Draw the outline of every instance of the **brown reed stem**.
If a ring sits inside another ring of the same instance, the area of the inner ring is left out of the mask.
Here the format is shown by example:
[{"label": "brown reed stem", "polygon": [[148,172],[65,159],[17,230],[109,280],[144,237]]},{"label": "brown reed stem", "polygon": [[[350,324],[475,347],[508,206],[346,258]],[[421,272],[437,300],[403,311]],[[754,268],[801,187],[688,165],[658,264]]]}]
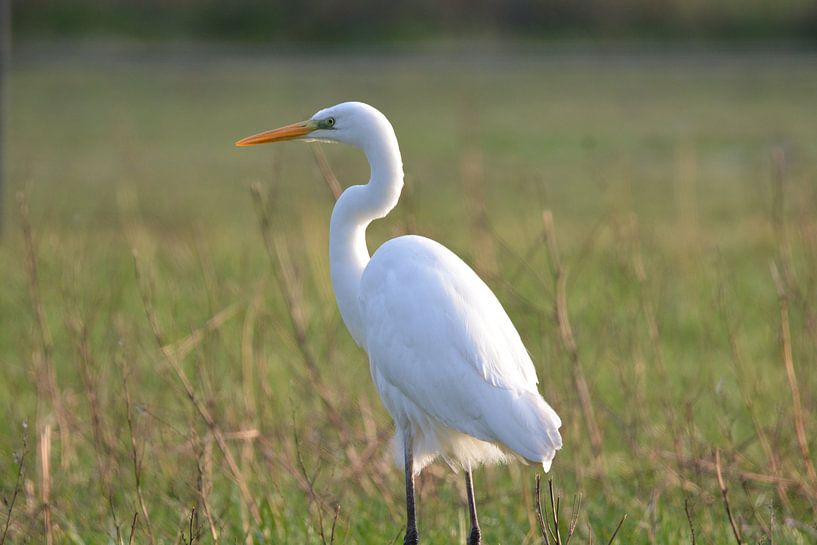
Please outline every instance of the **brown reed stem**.
[{"label": "brown reed stem", "polygon": [[566,536],[564,545],[569,545],[574,533],[577,526],[582,503],[581,495],[579,495],[574,498],[574,502],[571,509],[571,517],[570,522],[568,528],[568,535]]},{"label": "brown reed stem", "polygon": [[[792,246],[786,228],[786,190],[785,192],[787,163],[785,151],[782,147],[774,147],[771,154],[773,170],[772,174],[773,182],[772,223],[777,250],[777,261],[786,291],[791,300],[798,304],[804,316],[804,325],[817,351],[817,315],[815,311],[813,298],[805,294],[798,281],[792,255]],[[811,486],[817,486],[813,481]]]},{"label": "brown reed stem", "polygon": [[211,441],[208,440],[206,444],[202,445],[199,437],[200,451],[197,456],[198,484],[198,490],[208,523],[212,539],[214,544],[218,544],[219,540],[219,535],[213,514],[212,509],[209,504],[209,496],[212,486],[211,474],[212,454]]},{"label": "brown reed stem", "polygon": [[318,142],[314,142],[310,147],[321,174],[334,200],[337,200],[340,196],[342,192],[342,187],[334,172],[329,164],[327,157],[323,148]]},{"label": "brown reed stem", "polygon": [[336,526],[340,511],[340,504],[337,504],[333,518],[330,535],[329,545],[334,545]]},{"label": "brown reed stem", "polygon": [[237,302],[224,308],[215,314],[201,326],[193,330],[190,334],[183,338],[162,347],[162,350],[166,350],[173,353],[175,358],[180,361],[188,355],[203,341],[207,334],[211,333],[219,329],[228,321],[237,315],[243,307],[243,303]]},{"label": "brown reed stem", "polygon": [[765,537],[767,543],[773,543],[773,539],[770,528],[762,519],[759,515],[755,507],[755,503],[750,493],[749,484],[747,481],[742,481],[741,486],[748,501],[748,506],[751,511],[753,517],[758,524]]},{"label": "brown reed stem", "polygon": [[32,356],[33,369],[36,379],[38,399],[47,396],[57,421],[61,445],[60,451],[61,459],[61,467],[65,468],[70,460],[72,451],[71,439],[67,415],[64,406],[61,393],[57,383],[56,371],[53,361],[53,341],[48,324],[41,295],[36,251],[28,204],[24,192],[17,192],[17,200],[21,227],[23,235],[26,258],[25,263],[28,285],[29,298],[34,317],[36,336],[36,344]]},{"label": "brown reed stem", "polygon": [[[98,381],[94,377],[94,372],[96,368],[88,339],[88,328],[78,311],[74,310],[66,322],[67,329],[71,334],[78,360],[81,380],[91,413],[91,422],[94,450],[99,478],[99,482],[103,495],[108,498],[112,497],[112,477],[110,467],[110,453],[114,448],[113,443],[105,430],[103,412],[100,406],[98,391]],[[71,301],[71,307],[77,309],[79,304],[75,301]]]},{"label": "brown reed stem", "polygon": [[813,489],[817,486],[817,474],[810,454],[802,405],[801,396],[793,360],[789,313],[789,304],[786,289],[776,266],[772,264],[771,271],[777,290],[780,309],[780,341],[783,360],[792,400],[794,426],[799,447],[807,475]]},{"label": "brown reed stem", "polygon": [[[727,468],[727,473],[731,473],[736,478],[743,481],[749,481],[766,484],[780,484],[788,489],[793,488],[803,488],[802,481],[792,478],[771,475],[750,471],[741,470],[738,468],[733,469]],[[684,466],[691,466],[712,473],[716,473],[715,463],[706,458],[685,458],[679,462]],[[667,451],[655,451],[658,455],[665,459],[674,460],[676,456],[675,452]],[[808,489],[803,490],[808,493]]]},{"label": "brown reed stem", "polygon": [[[133,423],[133,415],[132,404],[128,382],[129,372],[122,363],[123,388],[126,407],[126,418],[130,441],[130,453],[135,483],[136,493],[140,509],[144,518],[149,540],[151,545],[155,545],[156,541],[154,536],[147,506],[144,497],[142,489],[142,457],[139,455]],[[132,527],[132,532],[135,527],[135,521]]]},{"label": "brown reed stem", "polygon": [[[729,342],[732,362],[735,370],[737,384],[745,405],[752,420],[756,435],[774,476],[780,478],[781,472],[779,456],[773,448],[766,432],[760,421],[754,406],[754,399],[745,383],[745,377],[747,377],[747,367],[734,330],[732,322],[729,318],[728,310],[725,302],[724,285],[722,281],[718,291],[718,304],[723,321],[725,325]],[[786,488],[779,480],[775,485],[778,496],[785,509],[791,511],[792,507]]]},{"label": "brown reed stem", "polygon": [[129,535],[128,544],[130,545],[134,545],[135,539],[135,531],[138,518],[138,512],[134,512],[134,516],[133,517]]},{"label": "brown reed stem", "polygon": [[783,279],[790,290],[795,290],[798,284],[793,265],[791,243],[787,234],[786,223],[785,183],[786,179],[786,160],[785,151],[780,147],[775,147],[772,151],[773,183],[772,223],[778,255],[778,259]]},{"label": "brown reed stem", "polygon": [[24,467],[25,459],[28,453],[28,443],[27,436],[24,432],[23,439],[23,448],[18,460],[18,470],[14,488],[10,501],[8,503],[5,522],[2,535],[0,535],[0,545],[4,545],[8,535],[14,507],[18,496],[22,486],[24,473]]},{"label": "brown reed stem", "polygon": [[[634,214],[630,219],[630,226],[632,241],[632,262],[633,270],[638,286],[642,313],[646,322],[653,355],[655,359],[655,366],[658,377],[659,383],[664,384],[668,383],[668,376],[664,358],[660,332],[653,302],[648,295],[647,284],[647,271],[641,251],[641,239],[639,231],[637,218]],[[673,447],[679,460],[682,456],[682,434],[678,420],[676,407],[673,406],[669,396],[661,395],[660,401],[668,420],[668,425],[671,431]],[[681,468],[677,467],[679,478],[683,478]]]},{"label": "brown reed stem", "polygon": [[548,479],[549,496],[551,507],[551,512],[553,523],[553,529],[556,545],[562,545],[562,540],[559,525],[560,499],[554,495],[552,479]]},{"label": "brown reed stem", "polygon": [[242,383],[242,389],[245,414],[247,419],[255,420],[258,411],[256,402],[255,379],[255,367],[254,340],[255,324],[256,318],[261,301],[261,293],[260,289],[247,306],[242,326],[241,341]]},{"label": "brown reed stem", "polygon": [[[193,447],[195,452],[197,473],[196,484],[196,490],[199,496],[199,502],[196,503],[198,508],[203,506],[213,544],[217,545],[219,541],[219,534],[209,502],[209,496],[212,488],[211,459],[212,455],[211,442],[211,435],[207,437],[208,441],[204,443],[196,431],[194,426],[190,425]],[[242,523],[246,517],[244,505],[242,502],[241,507]],[[250,534],[249,524],[245,522],[244,527],[245,536]],[[199,514],[200,508],[197,511],[197,528]]]},{"label": "brown reed stem", "polygon": [[[536,473],[535,480],[533,501],[534,501],[535,516],[542,539],[542,545],[568,545],[575,533],[581,513],[582,504],[581,495],[575,496],[571,509],[570,521],[568,525],[568,532],[566,538],[562,537],[560,525],[560,498],[555,492],[552,479],[548,479],[548,498],[550,506],[550,514],[548,515],[547,508],[542,506],[541,487],[541,476]],[[625,514],[620,521],[611,538],[608,545],[612,544],[627,515]],[[588,522],[589,536],[589,543],[593,542],[593,534]]]},{"label": "brown reed stem", "polygon": [[684,507],[687,520],[690,531],[691,539],[691,545],[696,545],[696,538],[694,526],[692,519],[692,515],[689,503],[689,498],[685,497],[684,502]]},{"label": "brown reed stem", "polygon": [[611,536],[610,540],[608,541],[608,545],[612,545],[616,538],[623,524],[627,518],[628,515],[625,513],[620,520],[612,535]]},{"label": "brown reed stem", "polygon": [[54,541],[50,496],[52,480],[50,466],[52,429],[51,424],[47,422],[44,425],[40,433],[40,439],[39,443],[40,451],[41,477],[41,499],[47,545],[53,545]]},{"label": "brown reed stem", "polygon": [[544,234],[551,265],[555,290],[555,314],[562,343],[568,354],[572,364],[574,383],[578,395],[595,459],[599,469],[603,468],[602,449],[602,435],[597,422],[588,385],[579,355],[579,350],[573,334],[569,318],[566,290],[567,272],[561,261],[556,238],[553,216],[551,210],[545,210],[543,214]]},{"label": "brown reed stem", "polygon": [[734,518],[729,500],[727,488],[722,475],[719,449],[715,452],[715,468],[718,484],[722,495],[725,508],[727,515],[733,534],[738,545],[742,545],[742,539],[738,527]]},{"label": "brown reed stem", "polygon": [[541,478],[539,474],[536,474],[535,479],[534,502],[536,513],[536,517],[541,535],[542,535],[542,540],[544,545],[550,545],[549,528],[546,523],[541,500]]},{"label": "brown reed stem", "polygon": [[481,153],[473,143],[469,143],[461,155],[460,164],[460,175],[466,209],[468,215],[474,251],[474,268],[480,275],[491,279],[497,276],[498,271],[494,241],[491,232],[483,188],[483,180],[484,176]]}]

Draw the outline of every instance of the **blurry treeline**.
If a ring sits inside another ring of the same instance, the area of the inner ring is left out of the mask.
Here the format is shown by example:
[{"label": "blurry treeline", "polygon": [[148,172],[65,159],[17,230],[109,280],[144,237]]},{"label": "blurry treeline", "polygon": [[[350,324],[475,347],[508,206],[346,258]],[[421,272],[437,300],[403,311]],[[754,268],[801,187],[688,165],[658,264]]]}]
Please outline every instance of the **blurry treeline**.
[{"label": "blurry treeline", "polygon": [[268,43],[407,42],[445,38],[486,39],[579,39],[702,41],[817,41],[817,3],[813,0],[559,0],[482,0],[477,3],[466,0],[318,0],[307,2],[282,0],[12,0],[15,37],[23,39],[126,36],[141,39],[217,39],[241,42],[264,42]]}]

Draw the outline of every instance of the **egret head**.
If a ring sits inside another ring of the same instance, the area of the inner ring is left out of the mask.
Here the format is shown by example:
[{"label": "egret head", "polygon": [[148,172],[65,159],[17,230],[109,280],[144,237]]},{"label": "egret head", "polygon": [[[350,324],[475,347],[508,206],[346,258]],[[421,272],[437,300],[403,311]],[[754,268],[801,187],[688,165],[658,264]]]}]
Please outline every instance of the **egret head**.
[{"label": "egret head", "polygon": [[346,102],[320,110],[307,120],[250,136],[236,142],[236,146],[245,146],[289,140],[336,142],[346,143],[362,148],[366,148],[366,143],[376,137],[393,136],[393,130],[390,123],[383,114],[373,107],[361,102]]}]

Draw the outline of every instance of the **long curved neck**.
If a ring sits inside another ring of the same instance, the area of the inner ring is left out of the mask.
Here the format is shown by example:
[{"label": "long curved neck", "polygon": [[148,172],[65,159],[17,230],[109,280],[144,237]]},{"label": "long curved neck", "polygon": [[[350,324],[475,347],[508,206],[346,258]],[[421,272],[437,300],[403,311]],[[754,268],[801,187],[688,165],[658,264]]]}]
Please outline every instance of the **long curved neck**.
[{"label": "long curved neck", "polygon": [[401,156],[395,135],[390,125],[381,128],[362,146],[370,165],[371,174],[369,182],[365,185],[352,186],[343,192],[335,205],[330,222],[330,271],[338,306],[345,324],[357,344],[365,348],[366,334],[359,301],[360,280],[370,258],[366,242],[366,229],[372,221],[386,216],[397,204],[403,185],[403,173]]}]

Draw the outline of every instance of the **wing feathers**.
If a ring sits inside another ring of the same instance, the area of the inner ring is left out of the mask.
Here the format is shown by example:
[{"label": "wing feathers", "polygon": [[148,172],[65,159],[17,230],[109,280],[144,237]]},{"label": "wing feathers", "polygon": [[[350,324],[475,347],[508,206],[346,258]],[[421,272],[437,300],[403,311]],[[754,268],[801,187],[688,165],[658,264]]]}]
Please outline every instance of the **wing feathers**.
[{"label": "wing feathers", "polygon": [[[361,284],[361,304],[366,330],[367,348],[376,382],[384,379],[424,412],[448,426],[484,441],[501,443],[531,462],[541,463],[547,469],[561,443],[559,417],[538,393],[535,368],[516,330],[494,294],[465,263],[444,247],[428,239],[410,236],[390,240],[375,253],[365,271]],[[393,406],[384,396],[384,402],[396,420],[404,408]]]}]

